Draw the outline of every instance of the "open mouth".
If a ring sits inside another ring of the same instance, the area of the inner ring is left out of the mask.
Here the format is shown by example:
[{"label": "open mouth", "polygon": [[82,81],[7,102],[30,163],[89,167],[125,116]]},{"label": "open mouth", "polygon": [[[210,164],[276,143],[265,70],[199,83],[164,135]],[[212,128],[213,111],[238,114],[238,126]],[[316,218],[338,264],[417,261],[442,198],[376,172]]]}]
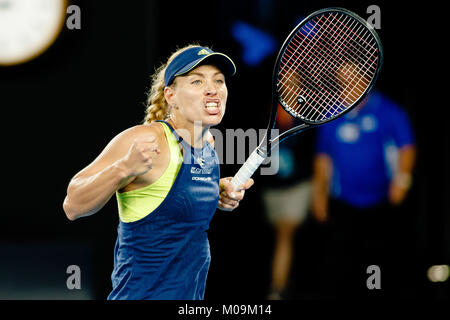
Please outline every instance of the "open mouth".
[{"label": "open mouth", "polygon": [[220,104],[217,102],[207,102],[205,105],[205,109],[208,114],[213,115],[218,114],[220,111]]}]

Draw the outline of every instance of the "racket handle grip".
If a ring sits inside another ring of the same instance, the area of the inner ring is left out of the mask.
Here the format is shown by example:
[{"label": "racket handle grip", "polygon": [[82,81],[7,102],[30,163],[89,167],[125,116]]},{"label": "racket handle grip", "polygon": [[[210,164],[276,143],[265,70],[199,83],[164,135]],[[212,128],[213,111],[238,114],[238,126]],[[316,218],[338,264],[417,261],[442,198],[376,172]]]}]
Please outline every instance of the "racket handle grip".
[{"label": "racket handle grip", "polygon": [[259,148],[256,148],[252,153],[233,178],[232,177],[231,183],[236,191],[239,186],[245,183],[249,179],[262,163],[266,158],[267,156],[262,155],[258,152]]}]

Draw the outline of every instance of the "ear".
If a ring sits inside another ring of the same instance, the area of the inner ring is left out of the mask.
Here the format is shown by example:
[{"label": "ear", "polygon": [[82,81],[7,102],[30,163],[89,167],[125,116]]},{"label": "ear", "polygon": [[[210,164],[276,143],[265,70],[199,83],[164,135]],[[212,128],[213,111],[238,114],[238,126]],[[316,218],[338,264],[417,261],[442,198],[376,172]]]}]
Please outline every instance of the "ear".
[{"label": "ear", "polygon": [[164,96],[169,106],[175,104],[174,98],[175,94],[175,89],[173,87],[169,86],[168,86],[164,88]]}]

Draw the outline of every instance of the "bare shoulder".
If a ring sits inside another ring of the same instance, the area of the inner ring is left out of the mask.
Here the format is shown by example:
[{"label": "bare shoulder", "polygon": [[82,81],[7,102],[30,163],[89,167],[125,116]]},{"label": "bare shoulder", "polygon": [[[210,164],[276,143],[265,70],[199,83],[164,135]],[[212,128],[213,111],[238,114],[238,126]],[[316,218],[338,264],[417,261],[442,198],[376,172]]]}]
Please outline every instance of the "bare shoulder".
[{"label": "bare shoulder", "polygon": [[164,145],[164,132],[156,122],[148,125],[137,125],[124,130],[115,136],[106,146],[93,162],[87,168],[102,168],[118,160],[126,155],[135,140],[140,138],[144,138],[148,136],[154,136],[156,144]]},{"label": "bare shoulder", "polygon": [[[126,156],[136,139],[143,138],[150,136],[155,137],[155,141],[161,151],[167,153],[167,144],[164,131],[161,125],[156,123],[145,125],[137,125],[124,130],[115,136],[92,162],[74,176],[73,179],[84,176],[90,176],[100,171]],[[169,157],[165,157],[158,157],[154,163],[154,167],[163,166]]]},{"label": "bare shoulder", "polygon": [[148,124],[136,125],[125,130],[120,133],[116,138],[124,141],[128,141],[132,142],[134,139],[151,135],[155,137],[157,141],[166,136],[162,127],[162,126],[157,123],[153,122],[154,123]]},{"label": "bare shoulder", "polygon": [[145,138],[151,136],[155,137],[155,142],[159,144],[160,143],[164,143],[165,137],[164,131],[158,123],[150,123],[152,124],[136,125],[124,130],[115,136],[110,142],[104,151],[111,151],[112,148],[120,153],[126,152],[136,139]]}]

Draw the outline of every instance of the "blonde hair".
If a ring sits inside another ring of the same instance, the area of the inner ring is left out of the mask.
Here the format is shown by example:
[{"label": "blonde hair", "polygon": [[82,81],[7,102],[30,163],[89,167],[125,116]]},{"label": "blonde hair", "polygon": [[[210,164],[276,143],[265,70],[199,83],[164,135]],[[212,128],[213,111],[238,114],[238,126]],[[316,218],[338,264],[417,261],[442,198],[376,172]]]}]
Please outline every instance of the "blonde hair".
[{"label": "blonde hair", "polygon": [[178,49],[173,53],[172,53],[167,62],[163,64],[155,70],[155,73],[151,76],[152,83],[151,87],[147,95],[147,99],[145,115],[144,119],[143,124],[148,124],[154,121],[167,119],[170,115],[170,109],[164,95],[165,84],[164,79],[165,72],[167,67],[174,58],[184,51],[191,48],[196,47],[200,47],[200,44],[190,44],[186,46]]}]

